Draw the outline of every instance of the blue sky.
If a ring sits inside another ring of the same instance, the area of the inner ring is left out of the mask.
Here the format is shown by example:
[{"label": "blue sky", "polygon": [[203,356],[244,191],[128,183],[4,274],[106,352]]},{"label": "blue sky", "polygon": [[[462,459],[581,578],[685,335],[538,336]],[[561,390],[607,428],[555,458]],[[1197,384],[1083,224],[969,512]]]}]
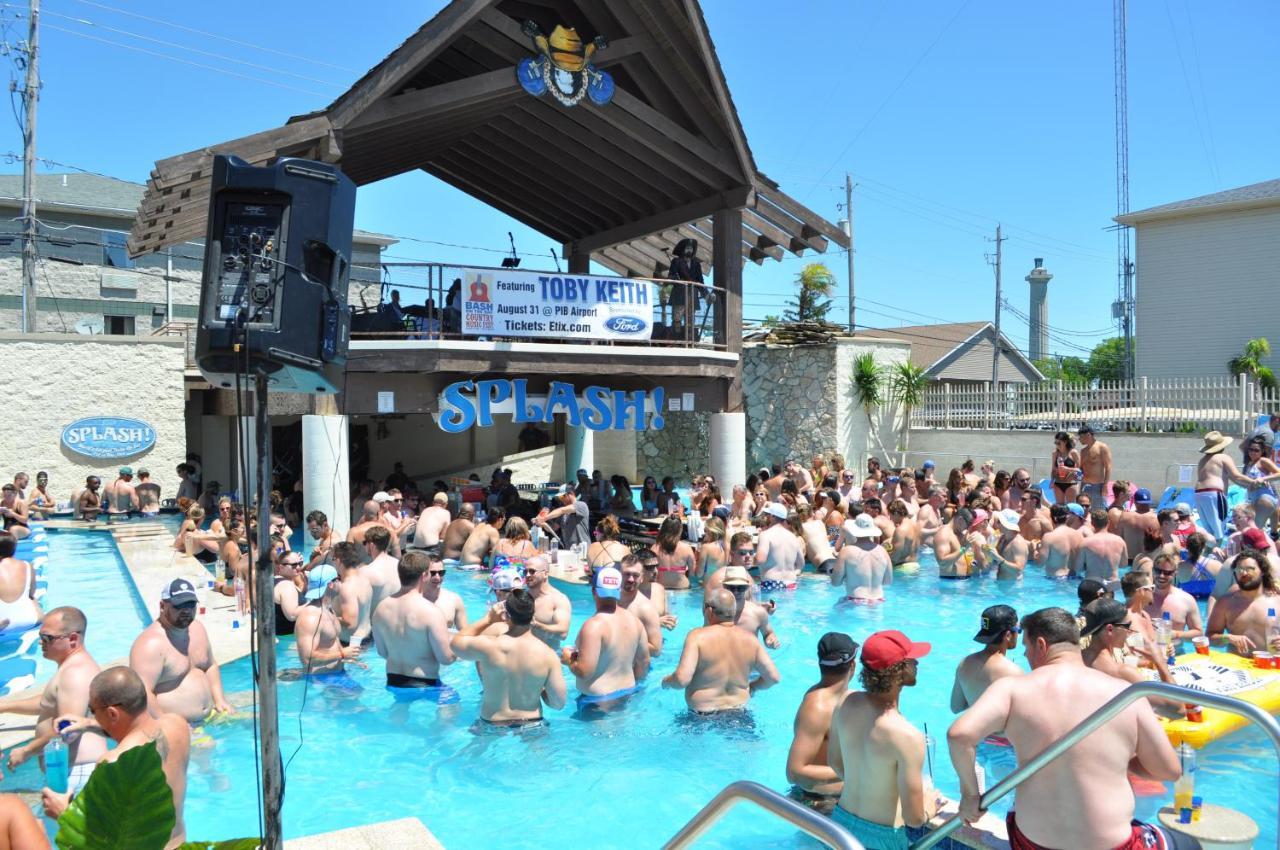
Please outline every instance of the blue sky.
[{"label": "blue sky", "polygon": [[[853,172],[859,324],[878,326],[986,319],[993,313],[993,274],[986,260],[997,220],[1005,224],[1005,292],[1013,307],[1027,310],[1026,274],[1040,255],[1055,277],[1050,286],[1051,350],[1077,355],[1113,332],[1109,305],[1115,297],[1115,236],[1107,230],[1115,208],[1112,18],[1110,2],[1058,3],[944,0],[907,4],[809,0],[784,5],[763,0],[703,0],[705,13],[757,164],[789,193],[835,221],[845,170]],[[143,0],[44,0],[39,153],[44,158],[142,182],[155,160],[279,125],[289,116],[323,107],[444,5],[381,0],[375,4],[222,1],[212,15],[193,5]],[[1280,148],[1280,64],[1275,61],[1274,34],[1280,27],[1280,5],[1262,0],[1210,5],[1189,0],[1140,0],[1129,7],[1129,68],[1131,209],[1279,177],[1273,152]],[[491,249],[463,250],[405,240],[390,251],[398,258],[492,264],[511,230],[528,267],[551,267],[552,241],[418,171],[360,189],[356,224],[393,235]],[[745,316],[750,319],[781,311],[804,260],[745,267]],[[25,37],[24,4],[2,4],[11,43]],[[1017,345],[1026,346],[1026,324],[1006,312],[1005,326]],[[827,255],[844,293],[845,257]],[[10,122],[6,151],[21,152],[21,136]],[[844,320],[843,301],[831,317]]]}]

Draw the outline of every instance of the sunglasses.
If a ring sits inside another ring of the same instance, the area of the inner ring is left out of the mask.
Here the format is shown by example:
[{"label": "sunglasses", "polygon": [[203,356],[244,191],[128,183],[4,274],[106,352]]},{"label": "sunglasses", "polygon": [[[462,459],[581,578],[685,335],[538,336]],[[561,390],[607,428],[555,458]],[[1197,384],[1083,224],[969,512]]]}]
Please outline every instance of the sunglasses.
[{"label": "sunglasses", "polygon": [[1176,569],[1155,569],[1154,572],[1157,576],[1158,575],[1172,576],[1176,574]]},{"label": "sunglasses", "polygon": [[69,636],[65,634],[53,634],[39,633],[38,638],[41,645],[47,645],[52,643],[57,640]]},{"label": "sunglasses", "polygon": [[1132,631],[1131,621],[1126,621],[1122,623],[1115,624],[1116,627]]},{"label": "sunglasses", "polygon": [[302,566],[303,562],[300,560],[296,561],[281,562],[281,565],[286,567],[297,568]]},{"label": "sunglasses", "polygon": [[428,574],[431,576],[445,576],[447,571],[446,569],[440,569],[438,570],[428,570]]},{"label": "sunglasses", "polygon": [[524,570],[524,574],[527,576],[533,576],[537,575],[541,571],[537,568],[529,567]]},{"label": "sunglasses", "polygon": [[735,554],[743,556],[754,555],[756,550],[752,548],[742,549],[734,549]]}]

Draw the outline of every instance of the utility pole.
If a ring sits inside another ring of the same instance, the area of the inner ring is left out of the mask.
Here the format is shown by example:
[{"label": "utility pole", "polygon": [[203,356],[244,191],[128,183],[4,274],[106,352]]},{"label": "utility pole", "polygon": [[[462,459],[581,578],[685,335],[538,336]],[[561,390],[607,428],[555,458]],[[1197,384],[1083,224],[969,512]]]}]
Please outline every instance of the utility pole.
[{"label": "utility pole", "polygon": [[995,240],[996,245],[995,260],[995,302],[994,325],[993,353],[991,387],[992,393],[996,391],[999,382],[1000,338],[1002,298],[1002,283],[1001,279],[1002,267],[1002,244],[1003,240],[1001,225],[997,224]]},{"label": "utility pole", "polygon": [[29,15],[29,31],[26,55],[26,74],[23,95],[25,108],[23,174],[23,242],[22,263],[23,285],[23,311],[22,328],[25,333],[34,333],[37,329],[38,303],[36,285],[36,217],[35,194],[36,140],[37,104],[40,86],[38,71],[38,38],[39,0],[30,0]]},{"label": "utility pole", "polygon": [[851,335],[855,330],[855,267],[854,244],[854,225],[852,199],[853,186],[850,175],[847,171],[845,188],[846,196],[845,208],[847,224],[846,233],[850,239],[847,254],[848,282],[848,330]]}]

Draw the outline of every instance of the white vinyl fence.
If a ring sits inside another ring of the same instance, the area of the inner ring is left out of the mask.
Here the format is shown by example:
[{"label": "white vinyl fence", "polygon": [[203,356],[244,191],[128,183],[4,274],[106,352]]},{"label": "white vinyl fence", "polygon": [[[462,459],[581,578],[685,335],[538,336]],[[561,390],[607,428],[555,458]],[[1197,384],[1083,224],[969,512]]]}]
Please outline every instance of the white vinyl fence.
[{"label": "white vinyl fence", "polygon": [[1214,429],[1229,434],[1243,434],[1253,429],[1260,415],[1280,409],[1280,395],[1263,389],[1243,377],[1154,380],[1143,378],[1130,382],[1101,382],[1097,386],[1056,382],[1002,385],[993,390],[990,383],[967,385],[936,384],[927,389],[924,402],[912,410],[910,424],[914,429],[1074,430],[1087,423],[1096,430],[1147,433],[1198,433]]}]

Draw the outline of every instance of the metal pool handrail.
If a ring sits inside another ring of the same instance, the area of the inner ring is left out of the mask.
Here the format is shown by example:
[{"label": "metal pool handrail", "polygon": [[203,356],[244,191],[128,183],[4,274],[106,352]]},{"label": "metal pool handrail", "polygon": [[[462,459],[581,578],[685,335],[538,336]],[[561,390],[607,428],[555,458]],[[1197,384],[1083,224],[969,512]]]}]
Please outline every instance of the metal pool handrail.
[{"label": "metal pool handrail", "polygon": [[[985,810],[1082,739],[1112,719],[1136,700],[1149,697],[1161,697],[1183,703],[1205,705],[1242,716],[1261,727],[1268,734],[1280,758],[1280,721],[1257,706],[1234,697],[1204,692],[1161,682],[1144,682],[1132,684],[1035,757],[998,783],[981,796],[980,806]],[[928,850],[965,823],[958,814],[911,846],[911,850]],[[1278,826],[1280,830],[1280,805],[1277,809]]]},{"label": "metal pool handrail", "polygon": [[741,780],[729,784],[705,806],[672,838],[664,846],[664,850],[682,850],[687,847],[738,803],[745,800],[751,802],[837,850],[865,850],[864,846],[846,830],[834,821],[756,782]]}]

